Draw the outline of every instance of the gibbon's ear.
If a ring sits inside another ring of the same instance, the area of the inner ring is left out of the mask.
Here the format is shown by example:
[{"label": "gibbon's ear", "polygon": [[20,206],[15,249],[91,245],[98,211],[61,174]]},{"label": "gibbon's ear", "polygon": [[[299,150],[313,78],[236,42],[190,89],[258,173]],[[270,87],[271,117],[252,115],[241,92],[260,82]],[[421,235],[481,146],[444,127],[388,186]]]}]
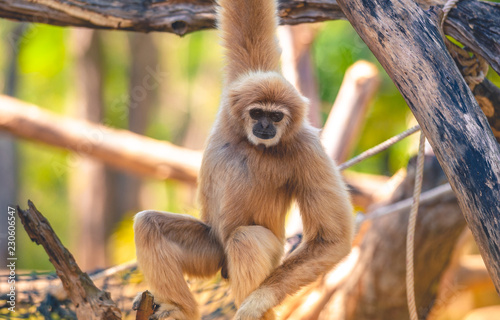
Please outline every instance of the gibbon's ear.
[{"label": "gibbon's ear", "polygon": [[242,105],[246,103],[246,99],[244,99],[244,93],[240,91],[238,87],[234,87],[229,90],[228,89],[227,98],[227,106],[230,114],[232,118],[238,121],[242,121],[243,120],[243,116],[241,112],[246,108]]}]

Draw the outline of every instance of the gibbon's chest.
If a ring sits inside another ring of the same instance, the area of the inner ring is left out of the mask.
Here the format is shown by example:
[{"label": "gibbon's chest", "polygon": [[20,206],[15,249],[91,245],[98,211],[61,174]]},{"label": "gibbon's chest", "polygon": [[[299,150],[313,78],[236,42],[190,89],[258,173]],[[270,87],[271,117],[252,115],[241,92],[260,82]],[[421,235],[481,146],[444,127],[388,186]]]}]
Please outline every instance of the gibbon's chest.
[{"label": "gibbon's chest", "polygon": [[238,155],[242,167],[243,179],[253,188],[266,192],[277,193],[290,184],[294,177],[295,168],[290,165],[291,161],[287,161],[285,156],[264,150],[260,150],[254,147],[254,149],[246,150]]}]

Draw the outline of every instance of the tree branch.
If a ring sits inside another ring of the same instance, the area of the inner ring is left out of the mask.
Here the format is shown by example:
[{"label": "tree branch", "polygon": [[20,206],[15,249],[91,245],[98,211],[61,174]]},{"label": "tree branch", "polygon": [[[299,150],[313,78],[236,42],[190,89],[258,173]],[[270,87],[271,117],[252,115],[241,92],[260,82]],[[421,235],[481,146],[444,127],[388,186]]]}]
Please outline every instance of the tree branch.
[{"label": "tree branch", "polygon": [[500,210],[498,203],[500,196],[500,150],[486,119],[451,57],[448,53],[436,24],[437,16],[430,12],[425,12],[414,4],[411,0],[376,0],[368,2],[363,0],[338,0],[350,22],[366,43],[387,72],[402,94],[426,135],[457,197],[463,213],[478,245],[482,256],[498,291],[500,292],[500,232],[498,225]]},{"label": "tree branch", "polygon": [[43,246],[48,255],[51,262],[54,266],[59,277],[68,295],[75,306],[78,319],[101,320],[116,320],[121,319],[121,312],[113,301],[108,293],[97,288],[87,274],[82,272],[70,252],[64,247],[45,217],[37,210],[32,202],[28,201],[29,209],[24,211],[17,207],[18,214],[31,240]]},{"label": "tree branch", "polygon": [[147,175],[162,179],[175,179],[193,184],[196,180],[201,160],[201,152],[185,149],[166,142],[153,139],[124,130],[118,130],[80,120],[63,117],[10,97],[0,95],[0,128],[22,138],[33,140],[75,151],[79,155],[93,157],[107,164],[141,175]]}]

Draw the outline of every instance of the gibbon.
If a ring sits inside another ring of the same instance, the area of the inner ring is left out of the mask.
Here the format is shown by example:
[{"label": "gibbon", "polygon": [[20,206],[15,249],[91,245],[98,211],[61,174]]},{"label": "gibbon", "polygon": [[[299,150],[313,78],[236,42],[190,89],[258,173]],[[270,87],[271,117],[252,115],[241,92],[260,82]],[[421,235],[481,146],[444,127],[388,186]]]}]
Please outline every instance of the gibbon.
[{"label": "gibbon", "polygon": [[[136,214],[134,226],[138,263],[159,307],[152,319],[200,319],[198,307],[184,279],[184,275],[195,277],[210,277],[222,269],[223,276],[228,277],[238,310],[235,319],[275,319],[273,308],[302,287],[312,282],[330,269],[350,251],[353,233],[352,208],[347,190],[334,163],[323,150],[318,133],[306,120],[308,102],[279,72],[280,49],[275,36],[277,25],[277,0],[218,0],[218,26],[221,33],[226,57],[225,77],[220,109],[204,154],[199,179],[199,199],[201,206],[201,221],[189,216],[155,211],[144,211]],[[303,242],[294,252],[282,261],[285,233],[285,217],[294,199],[299,206],[303,223]]]}]

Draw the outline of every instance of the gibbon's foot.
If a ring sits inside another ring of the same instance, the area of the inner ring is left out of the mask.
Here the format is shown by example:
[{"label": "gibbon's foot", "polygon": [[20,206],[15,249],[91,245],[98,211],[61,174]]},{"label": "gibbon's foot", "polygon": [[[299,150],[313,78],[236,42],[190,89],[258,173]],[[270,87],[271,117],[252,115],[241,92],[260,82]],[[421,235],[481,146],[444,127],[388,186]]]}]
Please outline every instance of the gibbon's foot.
[{"label": "gibbon's foot", "polygon": [[172,304],[166,303],[160,303],[156,309],[155,308],[155,313],[149,317],[149,320],[191,320],[191,318],[187,315],[178,307]]},{"label": "gibbon's foot", "polygon": [[234,320],[275,320],[275,314],[273,310],[268,310],[268,311],[264,313],[258,308],[254,308],[254,306],[250,305],[246,304],[248,305],[242,305],[238,310],[234,318]]},{"label": "gibbon's foot", "polygon": [[139,292],[135,297],[133,300],[132,310],[138,310],[140,303],[142,299],[142,292]]}]

